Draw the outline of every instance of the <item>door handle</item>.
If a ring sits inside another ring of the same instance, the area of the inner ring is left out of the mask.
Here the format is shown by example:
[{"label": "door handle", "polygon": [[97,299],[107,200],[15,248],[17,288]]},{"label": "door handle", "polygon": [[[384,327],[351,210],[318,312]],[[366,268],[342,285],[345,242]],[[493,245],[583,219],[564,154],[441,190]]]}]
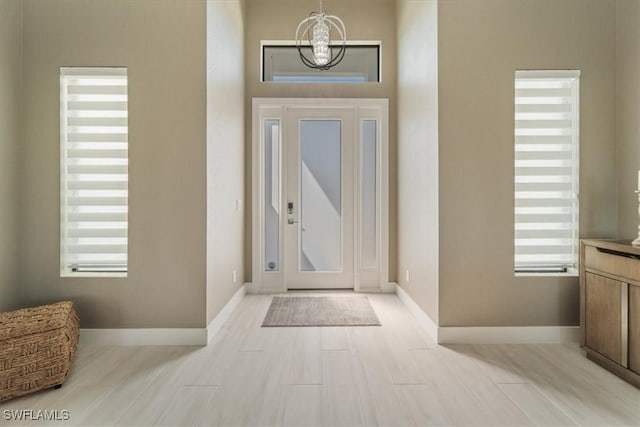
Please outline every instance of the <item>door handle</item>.
[{"label": "door handle", "polygon": [[295,224],[299,222],[299,221],[292,218],[289,218],[288,220],[288,224]]}]

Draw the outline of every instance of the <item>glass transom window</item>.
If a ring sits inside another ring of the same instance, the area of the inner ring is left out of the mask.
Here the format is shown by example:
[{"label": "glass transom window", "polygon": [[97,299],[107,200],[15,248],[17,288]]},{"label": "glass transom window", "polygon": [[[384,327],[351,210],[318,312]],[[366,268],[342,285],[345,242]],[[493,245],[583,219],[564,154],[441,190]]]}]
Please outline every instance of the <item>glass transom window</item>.
[{"label": "glass transom window", "polygon": [[[263,44],[262,49],[262,67],[261,80],[265,82],[292,83],[355,83],[380,82],[380,55],[381,50],[379,44],[363,45],[347,45],[344,58],[340,63],[328,70],[317,70],[306,67],[301,60],[296,45],[273,45]],[[302,49],[310,49],[308,46]]]}]

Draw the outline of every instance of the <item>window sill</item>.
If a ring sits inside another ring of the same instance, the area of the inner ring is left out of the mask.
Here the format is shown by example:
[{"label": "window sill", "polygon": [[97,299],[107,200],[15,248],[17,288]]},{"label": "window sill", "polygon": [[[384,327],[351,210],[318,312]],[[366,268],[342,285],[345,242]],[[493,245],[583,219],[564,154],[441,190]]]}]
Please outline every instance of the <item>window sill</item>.
[{"label": "window sill", "polygon": [[61,272],[60,277],[63,278],[123,278],[128,276],[128,273],[124,272],[106,272],[102,273],[92,272],[77,272],[73,273],[69,272]]},{"label": "window sill", "polygon": [[515,272],[514,275],[516,277],[579,277],[579,273],[578,269],[571,268],[566,272],[547,272],[549,273],[541,272],[520,272],[522,273]]}]

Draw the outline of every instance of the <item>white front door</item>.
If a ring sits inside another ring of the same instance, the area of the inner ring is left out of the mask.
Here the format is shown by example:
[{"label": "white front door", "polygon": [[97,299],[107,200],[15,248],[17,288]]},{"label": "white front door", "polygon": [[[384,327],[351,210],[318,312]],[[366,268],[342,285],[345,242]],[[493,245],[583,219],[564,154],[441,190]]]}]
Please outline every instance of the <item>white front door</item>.
[{"label": "white front door", "polygon": [[290,289],[332,289],[387,290],[388,262],[387,249],[388,245],[387,144],[387,100],[311,99],[257,99],[253,106],[253,227],[253,281],[249,291],[280,292]]},{"label": "white front door", "polygon": [[292,108],[287,108],[286,123],[287,134],[284,142],[287,180],[284,264],[286,268],[286,289],[354,288],[353,261],[353,230],[354,216],[353,183],[354,179],[353,150],[355,146],[355,111],[354,107],[334,108]]}]

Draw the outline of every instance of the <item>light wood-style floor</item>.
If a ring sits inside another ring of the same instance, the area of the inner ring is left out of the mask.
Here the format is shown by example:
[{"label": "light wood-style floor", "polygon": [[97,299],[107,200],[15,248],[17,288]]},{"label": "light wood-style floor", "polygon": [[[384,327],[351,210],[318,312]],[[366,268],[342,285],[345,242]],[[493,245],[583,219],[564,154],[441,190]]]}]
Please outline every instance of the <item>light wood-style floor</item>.
[{"label": "light wood-style floor", "polygon": [[[640,392],[586,359],[577,345],[471,345],[437,346],[421,329],[395,295],[368,295],[383,327],[260,328],[271,296],[247,295],[224,329],[208,347],[80,347],[72,374],[61,390],[46,391],[0,404],[0,424],[7,423],[2,417],[5,410],[69,410],[70,421],[52,421],[51,425],[127,425],[258,425],[265,426],[288,425],[390,425],[524,426],[533,425],[562,426],[640,426]],[[48,425],[40,420],[29,423],[13,422],[9,425]]]}]

